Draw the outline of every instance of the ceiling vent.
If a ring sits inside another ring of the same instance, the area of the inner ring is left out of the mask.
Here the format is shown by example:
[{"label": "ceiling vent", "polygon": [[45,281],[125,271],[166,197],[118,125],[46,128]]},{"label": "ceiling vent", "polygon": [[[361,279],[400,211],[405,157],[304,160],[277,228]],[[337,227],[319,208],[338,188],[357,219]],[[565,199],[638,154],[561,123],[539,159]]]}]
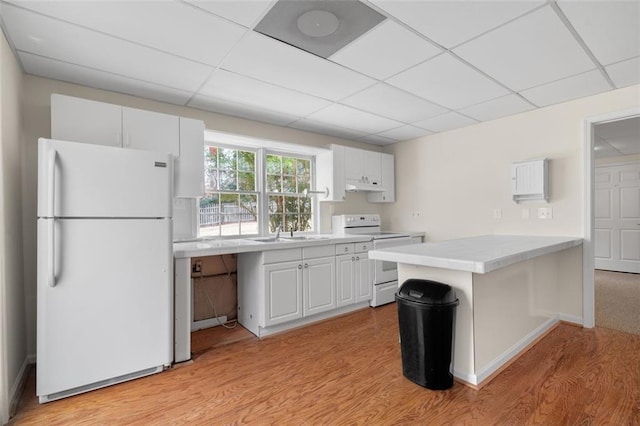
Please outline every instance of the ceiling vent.
[{"label": "ceiling vent", "polygon": [[356,0],[323,0],[309,1],[279,0],[256,26],[253,30],[321,57],[327,58],[384,20],[385,16]]}]

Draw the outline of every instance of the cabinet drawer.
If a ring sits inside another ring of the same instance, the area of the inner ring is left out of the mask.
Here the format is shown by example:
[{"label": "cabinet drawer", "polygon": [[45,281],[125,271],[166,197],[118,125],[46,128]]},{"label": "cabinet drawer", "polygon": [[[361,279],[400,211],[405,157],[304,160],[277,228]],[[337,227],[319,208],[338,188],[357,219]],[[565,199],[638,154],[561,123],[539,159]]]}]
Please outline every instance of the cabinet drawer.
[{"label": "cabinet drawer", "polygon": [[364,242],[354,243],[356,253],[368,252],[368,251],[373,249],[373,245],[371,241],[368,241]]},{"label": "cabinet drawer", "polygon": [[355,247],[353,243],[345,243],[343,244],[336,244],[335,247],[335,255],[349,254],[353,254],[355,251]]},{"label": "cabinet drawer", "polygon": [[262,264],[265,264],[294,261],[302,259],[302,248],[291,248],[293,249],[273,250],[268,250],[263,252]]},{"label": "cabinet drawer", "polygon": [[333,256],[335,252],[333,251],[335,250],[333,245],[324,245],[322,246],[318,246],[304,247],[302,250],[302,255],[304,259],[309,259],[316,258]]}]

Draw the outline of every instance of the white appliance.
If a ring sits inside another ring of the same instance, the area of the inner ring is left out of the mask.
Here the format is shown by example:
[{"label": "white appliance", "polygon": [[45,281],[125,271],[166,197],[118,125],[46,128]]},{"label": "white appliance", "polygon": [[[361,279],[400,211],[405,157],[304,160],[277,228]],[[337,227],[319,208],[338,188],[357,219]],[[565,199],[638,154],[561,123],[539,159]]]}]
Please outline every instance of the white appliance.
[{"label": "white appliance", "polygon": [[38,143],[37,313],[37,392],[40,404],[161,371],[173,361],[172,222],[172,157],[167,154],[54,140],[40,139]]},{"label": "white appliance", "polygon": [[[394,232],[382,232],[380,225],[380,217],[376,214],[365,214],[363,215],[337,215],[332,217],[332,228],[334,233],[339,234],[349,234],[370,235],[373,239],[373,248],[378,249],[413,244],[415,243],[409,234]],[[398,276],[397,263],[377,260],[370,260],[371,266],[371,273],[373,289],[373,296],[370,302],[370,306],[375,307],[390,303],[396,300],[394,296],[398,286]]]}]

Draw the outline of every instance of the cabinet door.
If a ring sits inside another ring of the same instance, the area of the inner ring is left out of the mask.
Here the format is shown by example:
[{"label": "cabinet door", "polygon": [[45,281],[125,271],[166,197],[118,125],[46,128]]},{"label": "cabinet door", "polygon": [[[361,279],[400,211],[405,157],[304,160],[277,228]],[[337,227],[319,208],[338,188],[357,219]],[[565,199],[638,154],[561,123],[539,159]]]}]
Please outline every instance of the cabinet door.
[{"label": "cabinet door", "polygon": [[322,312],[331,310],[336,308],[335,271],[335,257],[326,257],[316,259],[304,260],[303,267],[303,315],[307,316]]},{"label": "cabinet door", "polygon": [[372,298],[373,286],[371,275],[371,265],[367,253],[360,253],[356,255],[356,269],[355,302],[368,301]]},{"label": "cabinet door", "polygon": [[302,307],[302,265],[300,261],[292,262],[264,265],[265,281],[266,288],[265,295],[265,326],[277,324],[301,318],[303,314]]},{"label": "cabinet door", "polygon": [[123,139],[123,147],[165,153],[169,153],[177,157],[180,155],[179,117],[175,116],[130,108],[122,107]]},{"label": "cabinet door", "polygon": [[364,182],[364,158],[363,154],[364,150],[354,148],[346,147],[344,149],[344,174],[346,180],[351,180],[360,182]]},{"label": "cabinet door", "polygon": [[204,125],[203,121],[179,117],[180,143],[180,155],[175,161],[175,172],[174,195],[177,197],[199,197],[203,196],[204,157]]},{"label": "cabinet door", "polygon": [[355,255],[336,256],[336,266],[337,272],[336,276],[337,298],[337,307],[353,304],[355,301]]},{"label": "cabinet door", "polygon": [[365,181],[370,184],[380,184],[381,180],[381,154],[377,152],[370,151],[364,150],[363,153],[363,173],[365,177]]},{"label": "cabinet door", "polygon": [[122,107],[115,105],[56,94],[51,94],[51,139],[88,143],[109,146],[122,146]]},{"label": "cabinet door", "polygon": [[381,185],[385,190],[381,192],[373,192],[367,193],[367,200],[370,202],[377,202],[388,203],[395,202],[395,183],[394,156],[390,154],[382,153],[380,154],[381,176]]}]

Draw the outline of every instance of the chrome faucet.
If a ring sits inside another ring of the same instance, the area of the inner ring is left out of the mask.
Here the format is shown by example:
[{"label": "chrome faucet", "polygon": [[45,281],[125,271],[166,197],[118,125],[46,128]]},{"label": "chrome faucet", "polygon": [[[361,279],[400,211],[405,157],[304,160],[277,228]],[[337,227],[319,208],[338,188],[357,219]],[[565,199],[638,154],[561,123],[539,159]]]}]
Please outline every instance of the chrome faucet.
[{"label": "chrome faucet", "polygon": [[277,240],[280,236],[280,234],[282,227],[282,226],[278,225],[276,228],[276,233],[275,237]]}]

